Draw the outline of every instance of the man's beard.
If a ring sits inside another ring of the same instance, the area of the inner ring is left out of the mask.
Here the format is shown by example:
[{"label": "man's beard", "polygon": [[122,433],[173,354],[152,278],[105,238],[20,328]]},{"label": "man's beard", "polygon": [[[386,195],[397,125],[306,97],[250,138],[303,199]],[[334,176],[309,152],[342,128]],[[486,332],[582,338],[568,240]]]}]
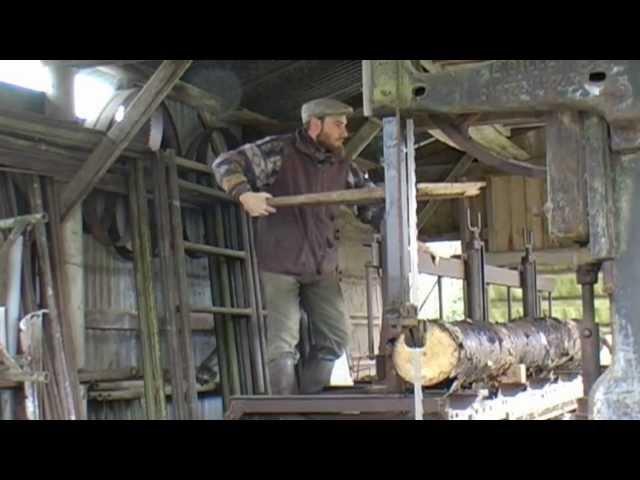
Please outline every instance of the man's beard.
[{"label": "man's beard", "polygon": [[330,142],[322,131],[317,138],[317,143],[327,150],[335,154],[344,154],[344,144],[337,145]]}]

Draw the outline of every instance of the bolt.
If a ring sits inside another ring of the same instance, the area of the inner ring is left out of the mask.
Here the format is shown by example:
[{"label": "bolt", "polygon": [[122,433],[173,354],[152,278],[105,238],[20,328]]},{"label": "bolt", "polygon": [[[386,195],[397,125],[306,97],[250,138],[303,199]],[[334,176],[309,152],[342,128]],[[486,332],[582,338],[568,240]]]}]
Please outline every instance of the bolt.
[{"label": "bolt", "polygon": [[586,328],[583,330],[583,334],[584,338],[591,338],[592,336],[592,331],[590,329]]}]

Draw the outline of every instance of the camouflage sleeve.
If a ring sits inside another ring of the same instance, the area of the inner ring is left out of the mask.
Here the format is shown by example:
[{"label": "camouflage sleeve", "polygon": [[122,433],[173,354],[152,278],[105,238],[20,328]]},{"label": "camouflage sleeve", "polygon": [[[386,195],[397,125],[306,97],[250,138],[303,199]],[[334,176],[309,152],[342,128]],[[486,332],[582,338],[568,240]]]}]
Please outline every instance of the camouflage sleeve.
[{"label": "camouflage sleeve", "polygon": [[[356,215],[362,222],[370,225],[379,231],[381,222],[384,218],[385,212],[385,206],[384,205],[359,205],[355,207],[355,211]],[[356,165],[352,163],[350,169],[347,180],[347,188],[354,189],[376,187],[375,183],[370,180],[367,174],[359,169]]]},{"label": "camouflage sleeve", "polygon": [[235,150],[224,153],[214,160],[211,166],[219,186],[235,200],[242,194],[251,191],[258,191],[273,182],[282,164],[282,141],[276,137],[269,137],[258,142],[244,145]]}]

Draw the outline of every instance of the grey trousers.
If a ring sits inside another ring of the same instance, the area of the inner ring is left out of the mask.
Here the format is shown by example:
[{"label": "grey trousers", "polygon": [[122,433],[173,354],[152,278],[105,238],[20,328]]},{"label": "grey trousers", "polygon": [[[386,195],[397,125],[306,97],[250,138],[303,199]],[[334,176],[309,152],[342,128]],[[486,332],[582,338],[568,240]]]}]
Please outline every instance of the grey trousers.
[{"label": "grey trousers", "polygon": [[267,272],[261,272],[267,310],[267,351],[268,361],[276,360],[284,355],[293,355],[297,362],[299,355],[296,349],[300,336],[301,307],[306,312],[314,341],[312,348],[326,360],[336,360],[344,353],[348,346],[350,336],[342,291],[336,276],[327,277],[316,281],[301,283],[295,277]]}]

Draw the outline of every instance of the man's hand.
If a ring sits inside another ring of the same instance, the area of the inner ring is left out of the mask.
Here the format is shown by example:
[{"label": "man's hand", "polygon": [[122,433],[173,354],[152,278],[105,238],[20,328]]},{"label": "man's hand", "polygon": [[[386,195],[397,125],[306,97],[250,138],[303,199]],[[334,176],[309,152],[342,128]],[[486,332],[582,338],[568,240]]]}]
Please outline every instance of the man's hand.
[{"label": "man's hand", "polygon": [[273,197],[269,193],[263,192],[246,192],[238,197],[238,199],[247,213],[249,213],[252,217],[265,216],[276,212],[277,210],[267,204],[267,199]]}]

